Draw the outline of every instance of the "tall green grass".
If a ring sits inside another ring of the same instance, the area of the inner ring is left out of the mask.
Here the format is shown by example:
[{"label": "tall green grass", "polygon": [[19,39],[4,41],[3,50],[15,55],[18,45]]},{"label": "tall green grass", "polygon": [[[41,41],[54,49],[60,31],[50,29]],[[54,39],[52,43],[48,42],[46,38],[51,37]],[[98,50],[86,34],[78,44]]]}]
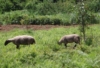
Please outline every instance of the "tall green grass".
[{"label": "tall green grass", "polygon": [[[48,24],[53,25],[66,25],[79,24],[80,23],[79,20],[79,16],[78,11],[74,11],[69,13],[62,13],[47,15],[43,15],[35,14],[31,12],[30,12],[27,10],[21,10],[19,11],[20,10],[17,11],[7,12],[3,14],[0,14],[0,23],[1,25],[14,24],[31,24],[44,25]],[[96,24],[100,23],[99,17],[100,19],[100,13],[95,13],[89,12],[86,14],[85,21],[86,19],[86,24]]]},{"label": "tall green grass", "polygon": [[[58,45],[57,42],[63,35],[68,34],[75,33],[80,34],[79,29],[78,31],[78,26],[76,27],[66,27],[68,28],[63,27],[57,28],[53,28],[49,30],[37,30],[37,31],[29,29],[30,30],[26,30],[16,29],[10,31],[4,32],[0,32],[0,39],[1,37],[0,44],[0,68],[99,68],[100,66],[100,55],[99,50],[100,52],[100,45],[99,47],[100,42],[99,35],[100,37],[100,32],[99,25],[94,25],[89,27],[91,28],[86,30],[88,31],[86,32],[87,36],[91,36],[91,33],[92,35],[93,43],[89,46],[82,41],[81,40],[81,45],[78,45],[74,50],[73,47],[74,43],[70,44],[68,44],[68,48],[65,48],[63,44],[62,45]],[[11,38],[17,35],[22,35],[25,34],[32,35],[36,40],[36,44],[32,44],[31,46],[26,46],[22,45],[21,44],[20,49],[16,49],[16,46],[12,43],[10,43],[6,46],[4,46],[4,43],[6,39]]]}]

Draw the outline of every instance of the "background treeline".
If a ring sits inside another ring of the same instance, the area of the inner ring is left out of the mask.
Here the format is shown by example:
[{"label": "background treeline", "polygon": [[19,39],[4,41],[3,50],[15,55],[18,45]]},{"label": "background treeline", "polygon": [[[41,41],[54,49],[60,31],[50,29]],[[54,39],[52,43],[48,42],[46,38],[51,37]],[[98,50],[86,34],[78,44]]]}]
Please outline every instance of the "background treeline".
[{"label": "background treeline", "polygon": [[[42,24],[40,25],[45,24],[54,24],[54,25],[58,24],[65,25],[75,24],[79,24],[79,4],[78,6],[79,0],[0,0],[0,24]],[[100,15],[100,0],[84,0],[86,13],[87,13],[86,17],[87,23],[91,24],[94,23],[100,23],[100,19],[99,21]]]}]

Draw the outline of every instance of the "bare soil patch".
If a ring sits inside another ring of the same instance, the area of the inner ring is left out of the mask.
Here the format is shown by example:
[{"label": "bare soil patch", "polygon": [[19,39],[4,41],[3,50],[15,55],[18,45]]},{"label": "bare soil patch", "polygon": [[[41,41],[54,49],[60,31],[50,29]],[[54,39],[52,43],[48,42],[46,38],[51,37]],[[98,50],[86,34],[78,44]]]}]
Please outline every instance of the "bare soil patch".
[{"label": "bare soil patch", "polygon": [[23,25],[1,25],[0,27],[0,31],[8,31],[12,30],[16,28],[21,29],[26,29],[39,30],[47,30],[52,28],[65,27],[69,27],[71,26],[66,26],[54,25],[27,25],[29,26]]},{"label": "bare soil patch", "polygon": [[[57,28],[62,27],[66,28],[73,27],[77,27],[79,25],[69,25],[65,26],[61,25],[28,25],[26,28],[26,25],[18,25],[15,24],[11,25],[0,25],[0,31],[9,31],[15,29],[15,28],[20,29],[26,29],[39,30],[47,30],[53,28]],[[99,24],[93,24],[91,25],[87,25],[90,26],[94,26]]]},{"label": "bare soil patch", "polygon": [[53,28],[57,28],[62,27],[66,28],[71,27],[75,27],[79,25],[71,25],[73,26],[69,25],[65,26],[61,25],[27,25],[29,26],[23,25],[18,25],[14,24],[12,25],[0,25],[0,31],[8,31],[12,30],[16,28],[21,29],[26,29],[39,30],[47,30]]}]

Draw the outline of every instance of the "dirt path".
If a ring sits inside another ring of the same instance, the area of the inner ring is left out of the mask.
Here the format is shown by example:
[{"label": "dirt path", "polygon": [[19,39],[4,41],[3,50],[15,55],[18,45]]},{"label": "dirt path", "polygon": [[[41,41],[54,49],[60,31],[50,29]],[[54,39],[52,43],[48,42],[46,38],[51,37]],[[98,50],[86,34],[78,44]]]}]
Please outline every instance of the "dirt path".
[{"label": "dirt path", "polygon": [[[58,25],[28,25],[28,29],[37,30],[47,30],[48,29],[61,27],[67,28],[72,27],[77,27],[78,25],[65,26],[60,25],[62,26]],[[21,29],[26,29],[26,25],[0,25],[0,31],[9,31],[16,28]],[[94,26],[99,24],[91,24],[93,25],[88,25],[90,26]]]},{"label": "dirt path", "polygon": [[[46,30],[51,28],[64,27],[71,27],[69,26],[65,26],[53,25],[28,25],[28,29],[39,30]],[[15,28],[24,29],[26,29],[26,26],[24,25],[1,25],[0,27],[0,31],[9,31]]]}]

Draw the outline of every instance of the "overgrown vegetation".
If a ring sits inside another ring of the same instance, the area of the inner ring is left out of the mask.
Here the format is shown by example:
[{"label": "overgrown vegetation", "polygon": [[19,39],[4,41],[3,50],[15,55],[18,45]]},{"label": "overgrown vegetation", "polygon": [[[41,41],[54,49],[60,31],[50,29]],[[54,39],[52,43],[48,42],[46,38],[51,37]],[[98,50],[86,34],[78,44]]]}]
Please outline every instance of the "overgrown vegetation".
[{"label": "overgrown vegetation", "polygon": [[[68,34],[75,33],[80,34],[79,30],[78,32],[78,27],[74,27],[62,28],[64,27],[57,28],[53,28],[47,31],[48,30],[37,30],[37,31],[29,29],[27,32],[27,30],[15,29],[10,31],[4,32],[0,32],[0,39],[1,37],[0,44],[0,67],[3,68],[36,68],[99,68],[100,66],[100,55],[99,50],[100,52],[100,45],[99,47],[100,42],[100,38],[99,37],[100,33],[100,29],[98,29],[100,26],[99,25],[95,25],[91,26],[91,29],[87,29],[87,30],[86,34],[89,36],[85,37],[89,39],[87,39],[87,43],[84,43],[82,39],[81,41],[81,45],[78,45],[74,50],[73,47],[74,43],[70,44],[69,43],[67,48],[64,47],[64,45],[58,45],[57,42],[63,35]],[[5,46],[4,45],[5,40],[9,38],[13,37],[17,35],[22,35],[20,34],[25,34],[32,35],[36,40],[36,44],[34,44],[30,46],[24,46],[22,45],[19,50],[18,50],[14,44],[10,43],[9,45]],[[92,44],[91,42],[92,39]],[[92,33],[91,31],[92,29]],[[87,46],[88,45],[90,46]]]},{"label": "overgrown vegetation", "polygon": [[[64,25],[75,24],[79,24],[78,13],[78,0],[21,0],[23,1],[17,0],[0,0],[0,7],[1,5],[0,14],[0,24],[23,24],[27,22],[27,24],[59,24]],[[100,12],[99,14],[100,8],[100,4],[99,6],[100,0],[84,0],[85,5],[85,9],[87,13],[86,19],[88,20],[87,23],[91,24],[91,23],[95,24],[93,23],[100,23],[99,17],[100,19]]]},{"label": "overgrown vegetation", "polygon": [[[100,45],[99,47],[100,41],[99,36],[100,34],[99,25],[94,25],[90,27],[86,27],[86,37],[85,42],[83,42],[83,38],[81,35],[81,45],[79,45],[75,48],[77,49],[73,49],[73,44],[75,43],[69,44],[68,43],[68,48],[66,48],[62,45],[58,45],[57,42],[60,38],[62,36],[66,34],[70,34],[75,33],[82,35],[81,34],[79,31],[80,28],[76,27],[60,28],[54,28],[47,31],[48,30],[36,30],[38,31],[32,30],[23,30],[15,29],[11,31],[5,32],[0,32],[0,39],[1,37],[0,44],[0,68],[44,68],[99,68],[100,66],[100,55],[99,50],[100,52]],[[25,25],[32,24],[43,25],[47,24],[54,25],[67,25],[78,24],[80,23],[79,12],[79,6],[78,4],[79,0],[0,0],[0,8],[1,6],[0,13],[0,25],[13,24],[18,24]],[[86,16],[84,16],[84,19],[86,24],[95,24],[100,23],[100,0],[84,0],[85,6],[84,4],[84,8],[86,11]],[[36,44],[34,44],[30,46],[21,46],[21,49],[19,50],[11,43],[7,46],[5,48],[4,44],[5,40],[9,38],[13,37],[17,35],[22,35],[20,34],[25,34],[32,35],[36,40]]]}]

